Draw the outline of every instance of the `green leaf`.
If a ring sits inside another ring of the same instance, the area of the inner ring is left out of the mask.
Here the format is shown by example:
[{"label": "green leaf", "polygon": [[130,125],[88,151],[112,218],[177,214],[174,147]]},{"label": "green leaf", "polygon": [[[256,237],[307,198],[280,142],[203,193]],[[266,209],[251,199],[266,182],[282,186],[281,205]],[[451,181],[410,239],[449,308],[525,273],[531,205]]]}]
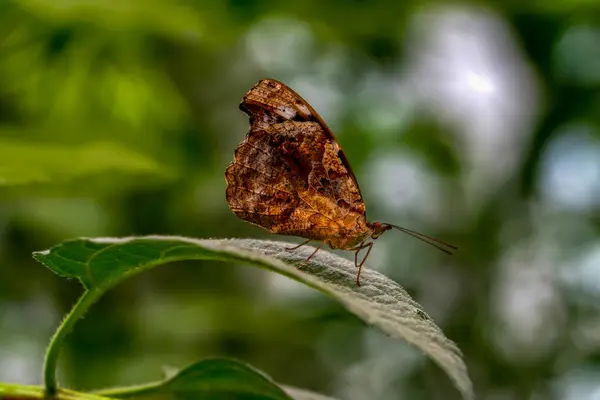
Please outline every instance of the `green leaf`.
[{"label": "green leaf", "polygon": [[290,387],[280,387],[268,376],[262,372],[246,364],[236,360],[224,358],[213,358],[200,361],[168,376],[165,380],[149,384],[102,390],[95,392],[95,394],[117,398],[145,397],[170,394],[179,399],[212,399],[229,398],[256,400],[260,399],[271,400],[335,400],[329,397],[301,389]]},{"label": "green leaf", "polygon": [[183,369],[167,379],[159,382],[136,386],[103,390],[96,393],[116,398],[144,397],[169,394],[178,399],[184,400],[191,399],[218,399],[233,398],[243,400],[294,400],[278,386],[268,376],[246,364],[236,360],[221,358],[213,358],[200,361]]},{"label": "green leaf", "polygon": [[268,377],[252,367],[238,361],[226,359],[211,359],[202,361],[184,369],[172,378],[166,382],[166,387],[179,399],[197,399],[201,393],[204,398],[220,398],[219,395],[227,394],[234,395],[236,399],[256,399],[291,400],[291,398]]},{"label": "green leaf", "polygon": [[171,236],[146,236],[148,237],[77,239],[68,241],[42,252],[34,253],[34,258],[47,266],[61,276],[78,278],[88,290],[104,291],[128,277],[157,265],[180,260],[205,259],[247,263],[282,274],[314,288],[337,300],[351,312],[368,323],[377,327],[392,337],[403,339],[421,350],[435,361],[450,377],[465,399],[473,398],[472,384],[463,361],[461,352],[453,342],[446,338],[441,330],[403,288],[393,281],[376,271],[364,269],[360,287],[355,284],[356,270],[352,262],[322,250],[301,270],[293,267],[307,258],[314,248],[305,246],[293,252],[285,251],[291,244],[282,242],[237,239],[223,240],[201,240]]},{"label": "green leaf", "polygon": [[[45,184],[65,183],[77,179],[87,179],[102,174],[112,174],[116,173],[130,175],[138,177],[146,175],[160,176],[168,173],[165,169],[147,157],[114,143],[106,142],[98,142],[82,145],[61,145],[33,143],[7,139],[0,139],[0,186],[11,187]],[[114,183],[115,177],[110,175]]]}]

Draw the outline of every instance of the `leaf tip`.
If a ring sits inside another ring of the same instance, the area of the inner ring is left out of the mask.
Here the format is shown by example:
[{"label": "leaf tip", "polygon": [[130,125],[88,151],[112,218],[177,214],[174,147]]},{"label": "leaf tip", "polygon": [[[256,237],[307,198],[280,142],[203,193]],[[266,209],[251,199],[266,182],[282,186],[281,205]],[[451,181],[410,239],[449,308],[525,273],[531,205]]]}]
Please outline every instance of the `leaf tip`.
[{"label": "leaf tip", "polygon": [[40,259],[49,255],[50,251],[49,249],[45,250],[32,252],[32,256],[35,260],[40,261]]}]

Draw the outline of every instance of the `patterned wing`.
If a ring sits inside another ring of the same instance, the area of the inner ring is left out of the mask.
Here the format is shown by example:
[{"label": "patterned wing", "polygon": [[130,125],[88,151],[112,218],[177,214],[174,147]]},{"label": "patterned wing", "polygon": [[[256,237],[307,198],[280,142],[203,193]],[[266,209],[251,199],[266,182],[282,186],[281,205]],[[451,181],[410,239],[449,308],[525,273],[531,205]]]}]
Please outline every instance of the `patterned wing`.
[{"label": "patterned wing", "polygon": [[322,134],[332,143],[338,157],[353,181],[353,185],[357,188],[362,202],[362,197],[358,183],[346,156],[331,130],[317,112],[301,96],[288,86],[274,79],[262,79],[244,97],[239,108],[250,116],[251,127],[265,127],[272,124],[288,121],[307,122],[315,122],[319,124],[322,130]]},{"label": "patterned wing", "polygon": [[257,132],[252,132],[240,145],[236,150],[234,160],[226,170],[226,178],[227,184],[226,197],[231,209],[238,217],[267,229],[275,233],[299,236],[319,240],[324,240],[339,232],[340,226],[334,221],[312,207],[303,200],[295,185],[302,181],[294,172],[296,165],[290,166],[279,150],[273,147],[269,134],[265,130]]},{"label": "patterned wing", "polygon": [[239,107],[250,115],[250,129],[245,140],[236,148],[234,161],[226,170],[227,191],[226,195],[230,208],[240,218],[263,227],[275,233],[298,236],[318,240],[347,237],[350,232],[359,233],[366,229],[365,210],[359,188],[340,147],[319,117],[306,102],[285,85],[271,80],[262,80],[248,93]]}]

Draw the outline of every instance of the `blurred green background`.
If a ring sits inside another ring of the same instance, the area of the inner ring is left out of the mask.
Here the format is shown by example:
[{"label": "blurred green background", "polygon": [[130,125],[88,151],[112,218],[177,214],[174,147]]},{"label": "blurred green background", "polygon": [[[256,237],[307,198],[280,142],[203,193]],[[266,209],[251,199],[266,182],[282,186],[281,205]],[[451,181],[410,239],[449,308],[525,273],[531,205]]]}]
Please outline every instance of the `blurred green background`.
[{"label": "blurred green background", "polygon": [[[0,381],[40,384],[43,353],[52,333],[83,289],[75,282],[62,280],[31,259],[31,251],[45,249],[70,237],[172,234],[200,237],[278,238],[235,218],[226,205],[224,171],[249,124],[237,107],[243,95],[260,78],[271,77],[287,83],[310,102],[336,134],[356,172],[371,219],[394,223],[445,239],[461,249],[451,258],[397,231],[378,239],[368,264],[402,284],[462,350],[479,399],[600,399],[600,17],[597,0],[507,1],[478,0],[471,2],[352,0],[285,2],[270,0],[175,1],[161,0],[2,0],[0,12]],[[181,367],[205,356],[237,356],[269,374],[278,381],[346,399],[453,399],[459,396],[440,369],[414,349],[370,329],[331,299],[286,278],[254,268],[214,262],[177,263],[142,274],[109,292],[76,327],[61,358],[61,382],[73,388],[88,389],[160,379],[163,366]]]}]

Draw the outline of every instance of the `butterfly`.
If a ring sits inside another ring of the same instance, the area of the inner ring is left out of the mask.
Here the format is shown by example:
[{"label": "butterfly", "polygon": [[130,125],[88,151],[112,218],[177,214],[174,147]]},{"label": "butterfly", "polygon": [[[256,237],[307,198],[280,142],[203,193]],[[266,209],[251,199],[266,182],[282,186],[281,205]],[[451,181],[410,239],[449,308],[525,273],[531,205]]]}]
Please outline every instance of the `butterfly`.
[{"label": "butterfly", "polygon": [[[367,221],[365,206],[358,183],[346,156],[335,137],[324,121],[304,99],[288,86],[274,79],[263,79],[253,86],[243,98],[239,108],[249,116],[250,127],[246,137],[235,150],[234,160],[224,172],[227,184],[226,198],[232,212],[240,218],[276,234],[289,235],[305,238],[304,242],[286,250],[293,251],[313,241],[321,242],[311,254],[298,268],[304,266],[326,243],[333,249],[342,249],[355,252],[354,261],[357,271],[356,282],[359,287],[362,267],[371,251],[374,241],[386,231],[396,229],[421,240],[449,254],[458,248],[438,239],[393,224]],[[359,264],[358,257],[362,249],[367,251]]]}]

